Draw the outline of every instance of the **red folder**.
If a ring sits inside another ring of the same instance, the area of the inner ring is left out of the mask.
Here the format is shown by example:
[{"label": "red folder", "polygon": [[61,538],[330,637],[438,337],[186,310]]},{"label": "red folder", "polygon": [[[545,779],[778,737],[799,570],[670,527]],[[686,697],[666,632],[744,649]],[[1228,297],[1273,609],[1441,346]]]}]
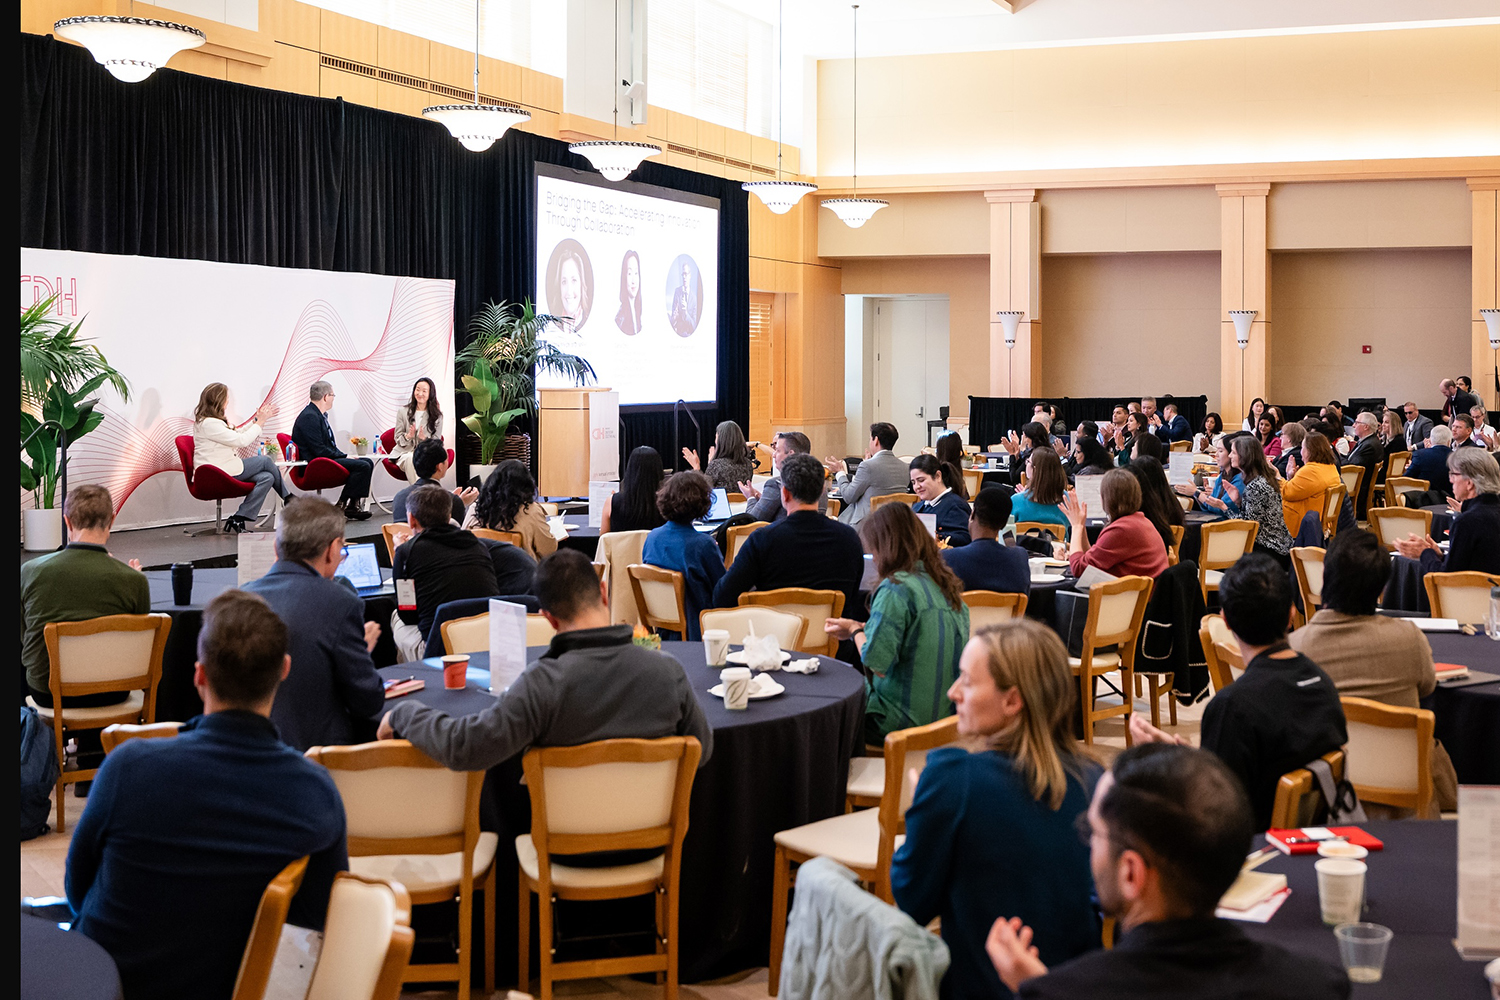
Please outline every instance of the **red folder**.
[{"label": "red folder", "polygon": [[[1309,841],[1289,844],[1285,842],[1288,838],[1302,838],[1307,836],[1304,828],[1294,829],[1269,829],[1265,834],[1268,845],[1272,846],[1286,854],[1316,854],[1318,846],[1318,841]],[[1360,828],[1352,826],[1325,827],[1334,835],[1343,837],[1346,842],[1364,847],[1371,852],[1383,850],[1383,842]]]}]

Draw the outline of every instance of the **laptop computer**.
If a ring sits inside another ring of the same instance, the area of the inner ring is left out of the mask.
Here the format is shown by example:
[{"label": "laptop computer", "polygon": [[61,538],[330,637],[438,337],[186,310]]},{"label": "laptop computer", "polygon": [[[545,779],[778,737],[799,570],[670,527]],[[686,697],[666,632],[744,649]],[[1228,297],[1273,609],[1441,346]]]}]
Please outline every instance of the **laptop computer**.
[{"label": "laptop computer", "polygon": [[391,586],[382,578],[375,543],[349,543],[344,546],[342,561],[334,573],[350,582],[362,597],[372,596],[387,590]]},{"label": "laptop computer", "polygon": [[707,524],[724,521],[732,516],[727,490],[722,488],[714,488],[711,492],[711,506],[708,512],[699,520],[699,524]]}]

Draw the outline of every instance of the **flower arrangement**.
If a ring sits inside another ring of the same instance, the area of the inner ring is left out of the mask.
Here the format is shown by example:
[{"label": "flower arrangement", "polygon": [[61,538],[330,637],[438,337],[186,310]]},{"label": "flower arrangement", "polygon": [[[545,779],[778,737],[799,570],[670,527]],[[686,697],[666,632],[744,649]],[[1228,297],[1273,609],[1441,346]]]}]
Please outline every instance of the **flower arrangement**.
[{"label": "flower arrangement", "polygon": [[633,630],[633,644],[651,649],[660,650],[661,646],[661,637],[649,631],[640,625],[636,625]]},{"label": "flower arrangement", "polygon": [[355,447],[357,454],[363,456],[368,452],[370,442],[368,438],[360,436],[353,436],[349,439],[351,444]]}]

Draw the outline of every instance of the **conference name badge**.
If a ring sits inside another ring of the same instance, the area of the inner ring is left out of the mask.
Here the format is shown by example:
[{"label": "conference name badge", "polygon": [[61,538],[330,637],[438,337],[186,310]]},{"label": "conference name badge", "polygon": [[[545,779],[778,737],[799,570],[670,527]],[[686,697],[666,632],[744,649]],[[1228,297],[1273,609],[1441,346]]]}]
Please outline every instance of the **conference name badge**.
[{"label": "conference name badge", "polygon": [[398,605],[398,609],[404,611],[417,611],[417,601],[414,581],[410,579],[396,579],[395,584]]}]

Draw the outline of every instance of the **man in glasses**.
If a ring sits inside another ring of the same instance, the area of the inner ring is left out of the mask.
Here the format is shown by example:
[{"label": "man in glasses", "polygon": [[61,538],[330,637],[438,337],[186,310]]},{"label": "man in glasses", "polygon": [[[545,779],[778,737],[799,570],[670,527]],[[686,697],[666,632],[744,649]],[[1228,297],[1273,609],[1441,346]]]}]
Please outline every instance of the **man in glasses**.
[{"label": "man in glasses", "polygon": [[309,462],[316,458],[327,458],[343,466],[349,475],[337,504],[349,520],[366,520],[372,516],[366,507],[374,465],[372,459],[349,457],[339,448],[327,415],[333,407],[335,396],[332,385],[325,381],[317,381],[309,388],[310,403],[298,414],[291,434],[301,460]]}]

